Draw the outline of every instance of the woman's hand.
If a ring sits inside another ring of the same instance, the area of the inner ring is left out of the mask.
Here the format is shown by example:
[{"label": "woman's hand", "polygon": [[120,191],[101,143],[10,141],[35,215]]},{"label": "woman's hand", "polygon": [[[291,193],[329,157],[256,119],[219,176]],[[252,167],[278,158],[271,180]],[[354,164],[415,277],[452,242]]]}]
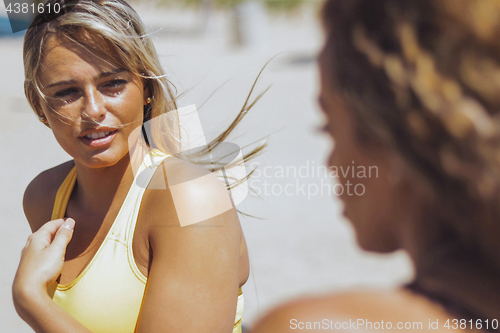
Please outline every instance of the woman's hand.
[{"label": "woman's hand", "polygon": [[47,289],[58,277],[62,269],[67,245],[72,237],[75,221],[71,218],[54,220],[46,223],[40,229],[29,236],[26,246],[22,249],[20,263],[13,284],[13,295],[15,303],[22,302],[24,297],[33,297],[42,293],[47,293]]},{"label": "woman's hand", "polygon": [[47,289],[58,277],[63,267],[66,248],[72,237],[75,221],[69,218],[54,220],[46,223],[29,237],[26,245],[22,251],[20,263],[13,284],[13,295],[15,308],[22,319],[28,323],[36,333],[92,333],[55,303],[48,295]]}]

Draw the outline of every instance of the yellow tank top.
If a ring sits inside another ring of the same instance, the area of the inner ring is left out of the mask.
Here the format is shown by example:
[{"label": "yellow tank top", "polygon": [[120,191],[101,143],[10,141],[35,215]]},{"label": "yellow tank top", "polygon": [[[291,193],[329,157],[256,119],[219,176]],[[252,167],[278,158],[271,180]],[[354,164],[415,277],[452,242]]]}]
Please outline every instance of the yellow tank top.
[{"label": "yellow tank top", "polygon": [[[54,283],[48,290],[54,301],[93,333],[133,333],[135,328],[138,317],[147,279],[137,268],[133,254],[132,243],[137,218],[143,194],[157,167],[168,155],[154,149],[148,154],[150,158],[145,158],[139,169],[123,204],[116,218],[105,239],[91,261],[83,271],[74,281],[65,285]],[[76,180],[76,167],[74,167],[67,176],[57,192],[52,215],[52,220],[65,216],[66,208]],[[241,323],[244,305],[241,287],[237,303],[237,309],[233,333],[241,333]],[[136,178],[140,174],[140,181]]]}]

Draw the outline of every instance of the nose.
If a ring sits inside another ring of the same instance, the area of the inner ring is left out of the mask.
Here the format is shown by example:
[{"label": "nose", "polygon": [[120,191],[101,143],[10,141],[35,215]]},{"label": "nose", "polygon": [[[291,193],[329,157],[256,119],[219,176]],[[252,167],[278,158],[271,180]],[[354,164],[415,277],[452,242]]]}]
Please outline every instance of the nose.
[{"label": "nose", "polygon": [[102,122],[106,115],[106,109],[104,105],[102,97],[95,89],[91,89],[85,93],[83,110],[82,111],[82,118],[95,122]]}]

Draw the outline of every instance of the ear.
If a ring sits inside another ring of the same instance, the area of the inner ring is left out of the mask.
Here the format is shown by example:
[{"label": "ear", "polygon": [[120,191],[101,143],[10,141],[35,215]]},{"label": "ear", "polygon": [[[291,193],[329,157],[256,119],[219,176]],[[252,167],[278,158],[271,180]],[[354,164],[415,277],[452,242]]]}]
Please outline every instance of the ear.
[{"label": "ear", "polygon": [[146,105],[148,104],[148,98],[151,98],[151,92],[149,80],[144,80],[144,85],[143,100],[143,104]]},{"label": "ear", "polygon": [[[40,100],[37,98],[34,103],[34,109],[35,113],[41,122],[46,126],[50,128],[49,121],[48,123],[48,118],[40,103]],[[44,119],[43,121],[41,118],[42,116]]]}]

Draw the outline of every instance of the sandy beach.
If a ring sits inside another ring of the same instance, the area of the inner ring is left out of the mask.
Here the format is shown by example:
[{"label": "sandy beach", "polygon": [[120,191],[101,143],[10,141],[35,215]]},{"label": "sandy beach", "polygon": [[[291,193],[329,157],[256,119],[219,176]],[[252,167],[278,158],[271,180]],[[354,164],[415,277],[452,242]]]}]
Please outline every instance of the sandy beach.
[{"label": "sandy beach", "polygon": [[[259,169],[249,183],[261,197],[250,195],[238,207],[241,211],[261,218],[240,217],[250,253],[251,277],[243,288],[245,299],[244,325],[249,326],[260,315],[279,303],[307,293],[323,294],[364,287],[392,287],[409,279],[412,273],[410,264],[404,252],[385,256],[364,253],[357,247],[352,229],[341,214],[341,205],[332,192],[334,184],[323,168],[330,145],[328,139],[316,130],[323,120],[317,104],[318,75],[314,58],[323,40],[315,9],[309,7],[292,15],[275,14],[263,15],[258,7],[253,8],[248,26],[252,27],[246,45],[239,46],[234,43],[232,16],[227,12],[212,11],[204,26],[205,14],[194,10],[168,9],[155,10],[142,6],[138,10],[151,33],[162,62],[179,93],[189,92],[179,100],[179,106],[196,105],[207,139],[213,138],[239,111],[259,71],[272,58],[256,87],[256,93],[271,88],[248,115],[230,141],[242,146],[269,136],[269,148],[246,167]],[[22,38],[0,38],[0,113],[3,119],[0,123],[1,185],[0,207],[3,231],[0,235],[0,332],[24,333],[33,331],[17,316],[12,303],[11,286],[22,248],[30,232],[22,207],[23,192],[31,180],[42,171],[70,159],[57,143],[50,130],[41,124],[28,105],[23,92]]]}]

